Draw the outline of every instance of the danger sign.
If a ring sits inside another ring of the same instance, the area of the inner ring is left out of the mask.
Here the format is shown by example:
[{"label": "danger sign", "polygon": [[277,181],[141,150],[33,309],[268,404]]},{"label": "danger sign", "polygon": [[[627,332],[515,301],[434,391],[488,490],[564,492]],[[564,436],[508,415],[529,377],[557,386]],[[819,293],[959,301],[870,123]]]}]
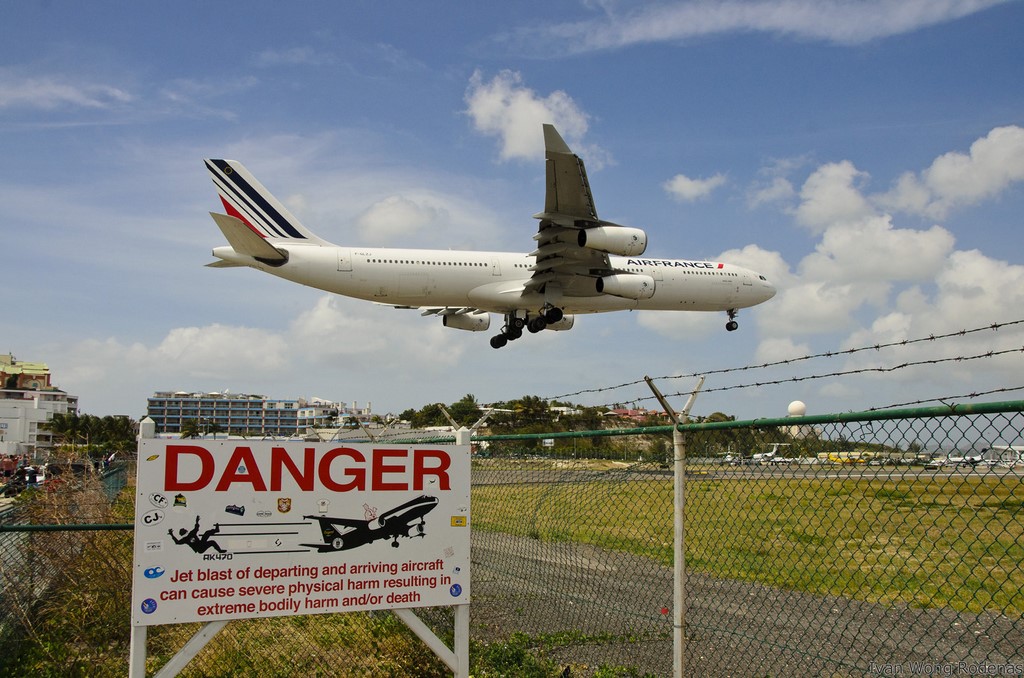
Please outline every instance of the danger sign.
[{"label": "danger sign", "polygon": [[438,447],[313,444],[300,442],[143,440],[140,445],[136,501],[133,624],[137,626],[314,613],[466,604],[469,600],[469,446]]}]

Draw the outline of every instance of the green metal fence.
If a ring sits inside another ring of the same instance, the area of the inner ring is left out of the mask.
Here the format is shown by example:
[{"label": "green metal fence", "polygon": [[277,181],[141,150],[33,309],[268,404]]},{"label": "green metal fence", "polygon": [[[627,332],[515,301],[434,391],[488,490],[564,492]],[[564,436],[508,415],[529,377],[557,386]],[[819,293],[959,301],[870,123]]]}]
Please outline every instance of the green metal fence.
[{"label": "green metal fence", "polygon": [[[1024,444],[1024,401],[1007,403],[682,426],[686,455],[686,670],[692,675],[959,675],[1024,675],[1024,488],[1024,466],[1015,447]],[[671,426],[590,433],[478,437],[488,447],[472,463],[473,589],[471,662],[476,675],[639,675],[672,673],[672,455]],[[0,670],[4,675],[124,675],[127,670],[131,547],[129,531],[50,531],[0,532],[3,580],[4,637]],[[189,665],[186,675],[446,675],[444,668],[389,612],[233,622]],[[185,625],[150,629],[150,671],[156,671],[197,628]],[[436,608],[420,612],[436,629],[451,628],[451,610]],[[130,522],[131,507],[114,504],[108,523]]]}]

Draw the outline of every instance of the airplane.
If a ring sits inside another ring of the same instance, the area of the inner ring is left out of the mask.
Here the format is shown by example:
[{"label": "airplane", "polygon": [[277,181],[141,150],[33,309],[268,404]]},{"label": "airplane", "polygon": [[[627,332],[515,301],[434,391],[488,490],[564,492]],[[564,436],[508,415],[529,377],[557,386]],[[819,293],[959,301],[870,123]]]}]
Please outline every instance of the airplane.
[{"label": "airplane", "polygon": [[728,314],[727,331],[737,330],[737,311],[767,301],[777,293],[773,285],[758,272],[723,262],[645,258],[646,232],[599,219],[583,161],[573,153],[552,124],[543,124],[546,164],[546,193],[543,211],[533,216],[540,221],[534,251],[527,253],[406,249],[336,246],[311,232],[238,161],[219,159],[204,160],[227,214],[210,213],[230,245],[213,248],[214,268],[246,266],[307,286],[342,295],[441,317],[445,327],[470,331],[488,331],[492,312],[505,318],[500,332],[489,340],[495,350],[522,336],[524,329],[532,333],[548,330],[564,331],[573,328],[575,315],[625,310],[722,311]]},{"label": "airplane", "polygon": [[[313,519],[318,520],[324,544],[299,544],[303,546],[315,548],[321,553],[353,549],[386,538],[392,539],[392,547],[399,548],[398,537],[425,537],[425,515],[436,508],[439,500],[435,497],[422,495],[376,517],[366,520],[310,515],[304,515],[303,519]],[[417,534],[410,534],[415,527]],[[420,519],[418,523],[413,524],[416,519]]]}]

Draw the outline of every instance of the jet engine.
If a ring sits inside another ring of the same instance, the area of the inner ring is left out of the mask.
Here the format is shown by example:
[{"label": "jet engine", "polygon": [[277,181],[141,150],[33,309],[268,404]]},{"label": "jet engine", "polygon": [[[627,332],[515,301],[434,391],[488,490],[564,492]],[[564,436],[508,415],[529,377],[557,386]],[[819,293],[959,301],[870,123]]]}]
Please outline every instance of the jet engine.
[{"label": "jet engine", "polygon": [[616,274],[597,278],[596,287],[597,292],[630,299],[638,300],[651,298],[655,292],[655,281],[651,276],[636,274]]},{"label": "jet engine", "polygon": [[646,233],[641,229],[614,225],[612,226],[601,226],[580,230],[577,237],[577,242],[579,246],[621,256],[641,256],[646,249],[647,241]]},{"label": "jet engine", "polygon": [[451,328],[470,331],[488,331],[490,324],[490,315],[485,312],[472,312],[474,313],[442,315],[443,326]]},{"label": "jet engine", "polygon": [[570,314],[565,314],[562,319],[554,323],[548,323],[545,328],[546,330],[563,331],[571,329],[574,323],[574,315]]}]

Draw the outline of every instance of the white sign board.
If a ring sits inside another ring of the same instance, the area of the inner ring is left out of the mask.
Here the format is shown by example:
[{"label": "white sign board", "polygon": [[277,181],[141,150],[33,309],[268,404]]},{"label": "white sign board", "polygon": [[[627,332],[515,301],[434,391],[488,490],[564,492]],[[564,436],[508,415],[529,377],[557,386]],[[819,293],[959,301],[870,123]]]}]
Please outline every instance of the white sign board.
[{"label": "white sign board", "polygon": [[229,440],[151,440],[140,443],[137,482],[132,620],[135,626],[362,610],[468,604],[470,577],[470,447],[347,444]]}]

